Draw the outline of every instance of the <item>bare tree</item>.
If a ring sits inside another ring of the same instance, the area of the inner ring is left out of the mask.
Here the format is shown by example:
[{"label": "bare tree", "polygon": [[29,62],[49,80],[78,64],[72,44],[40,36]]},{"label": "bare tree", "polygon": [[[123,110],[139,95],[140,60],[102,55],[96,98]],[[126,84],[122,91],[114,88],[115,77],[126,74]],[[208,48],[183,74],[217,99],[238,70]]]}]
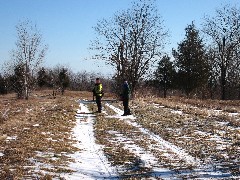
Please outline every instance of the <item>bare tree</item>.
[{"label": "bare tree", "polygon": [[163,21],[159,15],[153,0],[141,0],[133,3],[132,8],[126,10],[114,15],[112,19],[108,20],[104,19],[98,22],[95,28],[96,32],[100,35],[93,45],[93,49],[97,50],[99,52],[96,56],[97,59],[104,60],[115,68],[116,72],[116,79],[120,81],[127,79],[130,83],[133,93],[136,88],[139,79],[143,77],[149,69],[158,59],[161,54],[162,49],[165,43],[165,39],[168,33],[165,29],[164,31]]},{"label": "bare tree", "polygon": [[92,91],[93,86],[95,82],[96,77],[100,77],[103,76],[95,73],[92,73],[85,71],[75,73],[71,72],[69,78],[70,76],[70,89],[74,90],[87,91]]},{"label": "bare tree", "polygon": [[47,47],[46,45],[42,45],[42,36],[38,29],[36,25],[32,25],[30,21],[25,21],[21,22],[16,26],[17,34],[16,49],[12,51],[12,54],[13,66],[16,67],[20,64],[23,65],[23,73],[24,79],[23,83],[24,91],[24,99],[28,99],[29,94],[29,90],[31,87],[31,82],[35,73],[36,73],[37,69],[42,62],[44,58],[46,53]]},{"label": "bare tree", "polygon": [[226,96],[226,87],[229,73],[235,64],[239,64],[239,62],[234,62],[239,60],[240,55],[239,51],[240,47],[240,9],[235,6],[230,7],[230,5],[226,5],[222,8],[216,10],[216,17],[205,17],[205,21],[204,25],[203,32],[207,34],[212,40],[211,48],[215,51],[215,55],[213,60],[216,61],[217,68],[218,68],[220,73],[221,95],[221,99],[225,100]]},{"label": "bare tree", "polygon": [[211,99],[215,99],[213,98],[219,95],[218,89],[218,85],[219,73],[220,75],[218,66],[215,61],[216,57],[216,53],[211,47],[207,47],[207,51],[206,52],[209,68],[209,76],[207,86],[209,93]]}]

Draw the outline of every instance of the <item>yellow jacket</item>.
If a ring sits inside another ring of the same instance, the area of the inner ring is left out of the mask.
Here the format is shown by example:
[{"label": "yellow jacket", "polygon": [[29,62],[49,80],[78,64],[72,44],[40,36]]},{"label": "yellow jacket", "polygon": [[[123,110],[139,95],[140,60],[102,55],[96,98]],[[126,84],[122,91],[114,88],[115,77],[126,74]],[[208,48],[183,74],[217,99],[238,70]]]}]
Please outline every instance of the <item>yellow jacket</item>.
[{"label": "yellow jacket", "polygon": [[93,95],[96,96],[100,96],[100,98],[103,94],[103,90],[102,85],[101,83],[96,84],[98,83],[96,83],[93,90]]}]

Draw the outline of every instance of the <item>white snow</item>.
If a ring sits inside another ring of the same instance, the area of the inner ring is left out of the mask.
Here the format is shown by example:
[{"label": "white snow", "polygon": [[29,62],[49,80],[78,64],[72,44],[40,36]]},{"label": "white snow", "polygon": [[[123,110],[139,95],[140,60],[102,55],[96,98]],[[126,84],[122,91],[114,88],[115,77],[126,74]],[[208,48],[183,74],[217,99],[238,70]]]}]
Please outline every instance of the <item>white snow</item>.
[{"label": "white snow", "polygon": [[235,116],[239,115],[239,113],[229,113],[229,116]]},{"label": "white snow", "polygon": [[37,124],[34,124],[33,127],[39,127],[41,125]]},{"label": "white snow", "polygon": [[184,113],[180,110],[172,110],[171,113],[176,114],[182,115]]},{"label": "white snow", "polygon": [[[167,141],[166,141],[159,136],[151,132],[146,129],[141,127],[140,125],[135,122],[133,122],[129,120],[125,121],[127,122],[133,126],[139,128],[140,131],[144,134],[149,136],[150,138],[158,143],[154,145],[157,145],[163,149],[164,150],[168,149],[169,150],[176,154],[177,154],[178,158],[179,158],[185,161],[186,163],[195,165],[199,165],[200,162],[201,161],[191,156],[182,149],[181,149],[178,147]],[[105,104],[113,110],[119,115],[122,114],[122,111],[119,109],[109,104]],[[134,119],[133,115],[132,117],[129,117],[129,119]]]},{"label": "white snow", "polygon": [[8,136],[6,139],[6,141],[15,140],[16,140],[17,136]]},{"label": "white snow", "polygon": [[84,104],[80,103],[80,108],[77,112],[76,120],[77,120],[75,128],[73,130],[73,134],[78,142],[74,145],[79,149],[79,151],[69,156],[75,160],[75,162],[70,163],[70,169],[76,171],[71,174],[66,174],[62,176],[65,178],[70,180],[89,179],[97,179],[112,178],[117,175],[115,168],[113,168],[104,155],[101,145],[96,144],[94,134],[93,124],[95,119],[90,113],[88,109]]},{"label": "white snow", "polygon": [[[116,131],[109,131],[107,132],[113,134],[117,137],[115,139],[118,143],[122,143],[123,144],[123,148],[128,150],[132,153],[139,157],[139,161],[137,165],[140,167],[147,167],[151,169],[151,173],[154,177],[156,173],[159,177],[166,179],[164,178],[170,178],[174,173],[174,172],[168,169],[163,167],[164,166],[160,164],[155,156],[150,152],[149,152],[138,146],[134,143],[133,139],[131,139]],[[138,168],[137,166],[136,168]]]},{"label": "white snow", "polygon": [[[178,177],[178,175],[182,175],[186,177],[188,176],[190,177],[195,175],[199,177],[199,179],[209,179],[217,177],[219,178],[226,177],[230,176],[229,172],[224,173],[222,172],[215,171],[212,164],[204,164],[197,158],[190,156],[185,150],[178,147],[169,142],[164,140],[159,136],[142,127],[134,121],[135,117],[129,117],[129,119],[126,118],[124,121],[135,127],[139,128],[143,135],[147,135],[150,139],[156,142],[150,147],[163,153],[161,154],[171,161],[173,160],[172,165],[175,166],[179,166],[178,162],[173,161],[179,159],[190,165],[196,166],[196,168],[191,171],[182,171],[178,174],[161,166],[161,164],[156,164],[157,159],[154,155],[150,153],[135,145],[133,141],[131,144],[131,141],[124,138],[123,136],[118,139],[118,141],[129,142],[123,146],[128,149],[135,154],[140,157],[143,162],[150,167],[152,166],[152,175],[153,177],[157,176],[163,179],[183,179]],[[121,113],[122,114],[121,110],[109,104],[105,104],[109,107],[114,110],[119,117]],[[156,170],[159,168],[159,171]]]},{"label": "white snow", "polygon": [[46,138],[46,140],[56,142],[61,141],[58,139],[57,141],[55,138],[55,140],[50,137],[51,138]]},{"label": "white snow", "polygon": [[166,107],[155,103],[151,104],[154,106],[152,107],[158,108],[162,108]]},{"label": "white snow", "polygon": [[[159,162],[157,157],[150,151],[146,150],[134,143],[134,139],[125,136],[117,131],[107,131],[115,136],[115,138],[111,140],[117,143],[121,143],[123,148],[127,149],[137,157],[139,158],[138,167],[146,167],[150,168],[152,177],[159,177],[163,179],[178,179],[178,175],[184,175],[185,177],[197,175],[201,179],[229,177],[231,175],[227,172],[225,173],[216,171],[213,163],[202,162],[197,158],[193,157],[183,149],[163,139],[159,136],[144,128],[134,120],[137,118],[132,115],[122,117],[123,111],[108,103],[105,105],[109,107],[117,114],[109,116],[106,111],[104,118],[118,118],[119,120],[123,120],[132,126],[137,127],[141,133],[149,139],[149,140],[154,142],[150,148],[155,151],[160,151],[164,157],[168,158],[172,163],[173,166],[179,166],[178,162],[185,161],[186,164],[194,166],[196,167],[192,170],[186,171],[182,171],[176,174],[176,172],[166,168]],[[118,178],[117,170],[109,163],[103,152],[103,147],[95,143],[93,124],[96,117],[96,115],[92,114],[84,104],[92,103],[87,101],[79,101],[80,105],[80,109],[77,111],[76,118],[76,125],[73,130],[73,134],[77,142],[75,145],[79,150],[79,151],[69,156],[76,161],[69,164],[69,168],[74,171],[72,174],[64,174],[60,176],[70,180],[85,179],[113,179]],[[222,149],[225,145],[224,140],[219,137],[218,135],[207,137],[212,141],[216,141],[220,145],[216,148]],[[200,131],[193,132],[202,136],[209,135],[208,133]],[[176,111],[172,110],[172,112],[180,115],[184,113],[180,110]],[[160,106],[157,108],[165,108]],[[218,113],[222,111],[217,111]]]},{"label": "white snow", "polygon": [[112,110],[116,112],[116,115],[110,116],[106,116],[107,118],[111,118],[126,119],[137,119],[132,115],[122,116],[124,113],[124,111],[120,110],[121,109],[114,107],[116,106],[111,105],[108,103],[106,103],[106,106],[110,107]]}]

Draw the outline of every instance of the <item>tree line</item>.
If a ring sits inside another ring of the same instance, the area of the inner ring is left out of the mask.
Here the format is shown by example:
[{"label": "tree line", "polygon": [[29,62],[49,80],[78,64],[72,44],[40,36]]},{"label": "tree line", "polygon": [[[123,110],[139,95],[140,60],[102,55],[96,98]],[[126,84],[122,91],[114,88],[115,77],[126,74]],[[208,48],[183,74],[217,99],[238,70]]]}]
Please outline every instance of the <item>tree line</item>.
[{"label": "tree line", "polygon": [[[178,44],[178,48],[172,50],[172,54],[168,54],[164,53],[164,47],[169,33],[164,27],[164,22],[159,14],[155,1],[147,0],[134,1],[131,8],[116,14],[110,19],[103,19],[96,25],[95,29],[99,36],[93,43],[92,48],[99,52],[95,57],[100,60],[104,60],[115,68],[115,77],[116,83],[120,84],[125,79],[129,80],[133,93],[138,90],[140,85],[142,89],[149,87],[153,87],[157,88],[163,92],[165,98],[167,95],[167,90],[169,90],[184,94],[189,97],[196,96],[201,98],[234,99],[240,99],[240,16],[240,8],[236,6],[225,5],[215,11],[214,17],[205,16],[201,29],[198,29],[193,22],[185,28],[185,38]],[[158,61],[158,66],[154,73],[152,68]],[[152,72],[151,80],[146,80],[149,76],[149,71]],[[145,88],[141,81],[145,79]]]},{"label": "tree line", "polygon": [[206,17],[204,22],[202,31],[209,40],[207,41],[200,37],[200,32],[193,23],[187,26],[185,30],[186,34],[184,40],[178,44],[177,50],[173,49],[172,54],[175,59],[171,62],[169,56],[164,56],[160,61],[157,69],[155,73],[156,85],[164,90],[164,98],[168,89],[178,89],[183,91],[187,96],[192,95],[196,95],[202,98],[213,98],[225,100],[226,99],[240,99],[240,13],[240,9],[233,6],[225,5],[220,9],[216,9],[216,17]]},{"label": "tree line", "polygon": [[[29,91],[28,94],[35,90],[52,90],[53,96],[57,94],[63,94],[66,89],[74,91],[92,91],[95,81],[96,77],[100,77],[101,81],[104,85],[104,90],[108,92],[114,92],[114,82],[109,78],[105,77],[99,73],[83,71],[75,73],[69,68],[62,65],[57,65],[52,68],[47,68],[43,67],[39,68],[36,74],[29,79],[28,84]],[[16,92],[18,99],[26,98],[25,95],[23,67],[18,66],[14,69],[14,73],[7,76],[2,76],[0,73],[0,94],[4,94]]]},{"label": "tree line", "polygon": [[[94,28],[98,35],[92,42],[90,46],[94,54],[93,59],[102,60],[111,65],[114,69],[115,74],[112,78],[101,77],[105,84],[108,91],[119,93],[123,81],[128,80],[133,94],[147,88],[153,89],[155,94],[161,94],[165,97],[171,92],[184,95],[188,97],[195,96],[201,98],[224,99],[240,99],[240,9],[236,6],[226,5],[216,10],[214,17],[205,16],[202,27],[198,29],[193,22],[186,26],[184,39],[178,43],[177,49],[173,49],[171,54],[164,53],[164,48],[170,33],[165,29],[163,20],[159,13],[154,0],[140,0],[132,2],[132,7],[114,14],[112,18],[99,20]],[[42,68],[41,63],[44,58],[48,47],[42,43],[42,36],[36,26],[32,26],[28,21],[17,24],[17,35],[16,49],[12,51],[12,61],[6,67],[7,73],[0,77],[0,93],[4,93],[13,91],[17,92],[18,97],[28,99],[29,91],[35,88],[48,88],[59,89],[63,93],[66,88],[73,90],[91,90],[95,77],[102,75],[86,72],[73,73],[70,69],[60,65],[54,68]]]}]

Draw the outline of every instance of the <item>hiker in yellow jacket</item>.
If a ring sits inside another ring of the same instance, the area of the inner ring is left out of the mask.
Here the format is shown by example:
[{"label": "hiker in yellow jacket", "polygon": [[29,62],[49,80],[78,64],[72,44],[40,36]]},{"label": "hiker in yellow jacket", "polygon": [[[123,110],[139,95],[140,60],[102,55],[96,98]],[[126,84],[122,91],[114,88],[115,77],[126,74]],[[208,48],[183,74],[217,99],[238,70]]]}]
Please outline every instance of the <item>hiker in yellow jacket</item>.
[{"label": "hiker in yellow jacket", "polygon": [[103,88],[101,82],[100,84],[100,79],[98,78],[96,78],[96,82],[94,87],[93,90],[93,96],[97,97],[96,98],[96,101],[98,109],[98,111],[96,112],[101,113],[102,109],[101,98],[102,98],[104,93],[103,92]]}]

